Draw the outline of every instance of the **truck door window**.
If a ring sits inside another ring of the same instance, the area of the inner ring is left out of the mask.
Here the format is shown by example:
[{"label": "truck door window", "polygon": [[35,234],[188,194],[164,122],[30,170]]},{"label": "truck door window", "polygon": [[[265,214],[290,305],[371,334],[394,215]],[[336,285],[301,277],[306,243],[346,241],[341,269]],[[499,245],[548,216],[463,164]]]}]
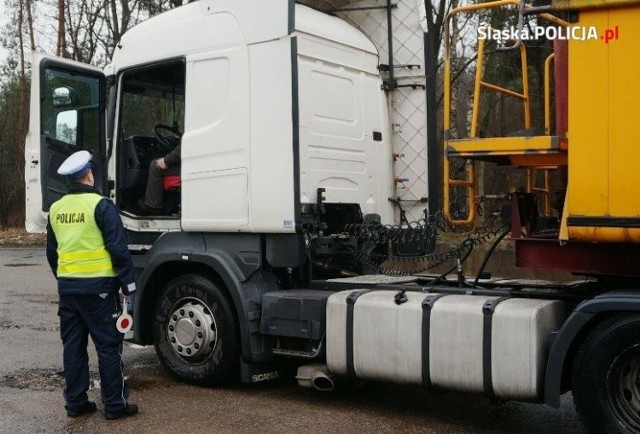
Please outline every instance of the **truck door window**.
[{"label": "truck door window", "polygon": [[99,125],[99,101],[101,81],[99,77],[86,76],[53,69],[46,69],[44,78],[41,108],[41,132],[53,144],[71,151],[82,149],[98,151],[100,130]]}]

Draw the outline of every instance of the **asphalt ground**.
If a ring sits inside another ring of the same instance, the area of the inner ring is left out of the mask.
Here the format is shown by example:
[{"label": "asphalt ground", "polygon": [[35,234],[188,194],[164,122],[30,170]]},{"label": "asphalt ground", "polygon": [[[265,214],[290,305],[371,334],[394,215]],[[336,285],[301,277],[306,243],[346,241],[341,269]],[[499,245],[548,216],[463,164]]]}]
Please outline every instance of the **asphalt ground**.
[{"label": "asphalt ground", "polygon": [[581,433],[582,429],[569,394],[563,396],[560,410],[542,405],[512,402],[497,402],[481,396],[452,393],[432,396],[419,388],[391,385],[369,384],[361,388],[347,388],[328,394],[298,387],[292,375],[278,382],[258,386],[238,384],[225,388],[204,388],[183,384],[168,376],[162,369],[152,348],[126,344],[124,358],[131,391],[131,401],[139,405],[141,411],[136,417],[115,421],[105,421],[101,404],[95,350],[90,348],[92,383],[90,398],[98,402],[98,413],[77,418],[68,418],[63,407],[62,349],[59,334],[56,284],[46,262],[43,248],[22,248],[18,249],[0,249],[0,433],[256,433],[363,433],[367,432],[448,433]]}]

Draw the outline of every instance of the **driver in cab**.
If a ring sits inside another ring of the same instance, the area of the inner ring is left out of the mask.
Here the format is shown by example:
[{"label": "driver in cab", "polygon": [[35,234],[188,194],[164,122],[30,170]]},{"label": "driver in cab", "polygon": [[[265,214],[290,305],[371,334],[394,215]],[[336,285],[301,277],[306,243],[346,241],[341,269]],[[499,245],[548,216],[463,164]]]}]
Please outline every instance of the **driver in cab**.
[{"label": "driver in cab", "polygon": [[[180,152],[181,144],[179,143],[174,149],[163,157],[151,161],[145,195],[144,199],[138,199],[138,205],[143,214],[148,215],[159,215],[163,213],[164,197],[165,193],[163,183],[163,177],[168,174],[179,174],[181,159]],[[177,134],[179,141],[179,134]]]}]

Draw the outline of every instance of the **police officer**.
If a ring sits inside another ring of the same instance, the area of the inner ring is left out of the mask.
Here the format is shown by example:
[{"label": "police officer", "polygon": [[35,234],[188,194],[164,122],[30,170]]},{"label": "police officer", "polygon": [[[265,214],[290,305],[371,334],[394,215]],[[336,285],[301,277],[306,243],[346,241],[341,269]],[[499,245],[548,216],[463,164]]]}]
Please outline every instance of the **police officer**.
[{"label": "police officer", "polygon": [[94,188],[94,179],[90,164],[91,156],[88,151],[79,151],[68,157],[58,169],[58,173],[67,177],[70,181],[69,193],[51,205],[47,230],[47,257],[52,270],[58,281],[60,329],[63,346],[64,373],[66,384],[64,391],[65,407],[70,418],[96,411],[96,404],[88,400],[89,376],[87,346],[89,333],[97,350],[101,383],[102,400],[105,407],[105,418],[110,420],[135,415],[138,411],[137,406],[128,402],[128,388],[124,379],[122,358],[123,336],[116,328],[116,321],[122,311],[118,293],[121,287],[125,298],[129,296],[132,305],[135,288],[133,265],[127,245],[123,226],[118,213],[113,203],[99,194]]}]

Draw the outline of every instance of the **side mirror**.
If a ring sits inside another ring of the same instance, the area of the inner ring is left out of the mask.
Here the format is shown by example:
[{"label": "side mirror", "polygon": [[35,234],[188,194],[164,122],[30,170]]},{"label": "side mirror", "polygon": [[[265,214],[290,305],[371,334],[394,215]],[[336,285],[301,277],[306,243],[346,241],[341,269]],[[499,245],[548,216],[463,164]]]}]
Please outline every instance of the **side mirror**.
[{"label": "side mirror", "polygon": [[79,100],[76,92],[73,88],[68,86],[64,86],[55,89],[53,93],[53,107],[64,107],[73,105],[78,104]]},{"label": "side mirror", "polygon": [[69,110],[58,113],[56,120],[56,139],[75,146],[77,141],[78,118],[78,114],[77,110]]}]

